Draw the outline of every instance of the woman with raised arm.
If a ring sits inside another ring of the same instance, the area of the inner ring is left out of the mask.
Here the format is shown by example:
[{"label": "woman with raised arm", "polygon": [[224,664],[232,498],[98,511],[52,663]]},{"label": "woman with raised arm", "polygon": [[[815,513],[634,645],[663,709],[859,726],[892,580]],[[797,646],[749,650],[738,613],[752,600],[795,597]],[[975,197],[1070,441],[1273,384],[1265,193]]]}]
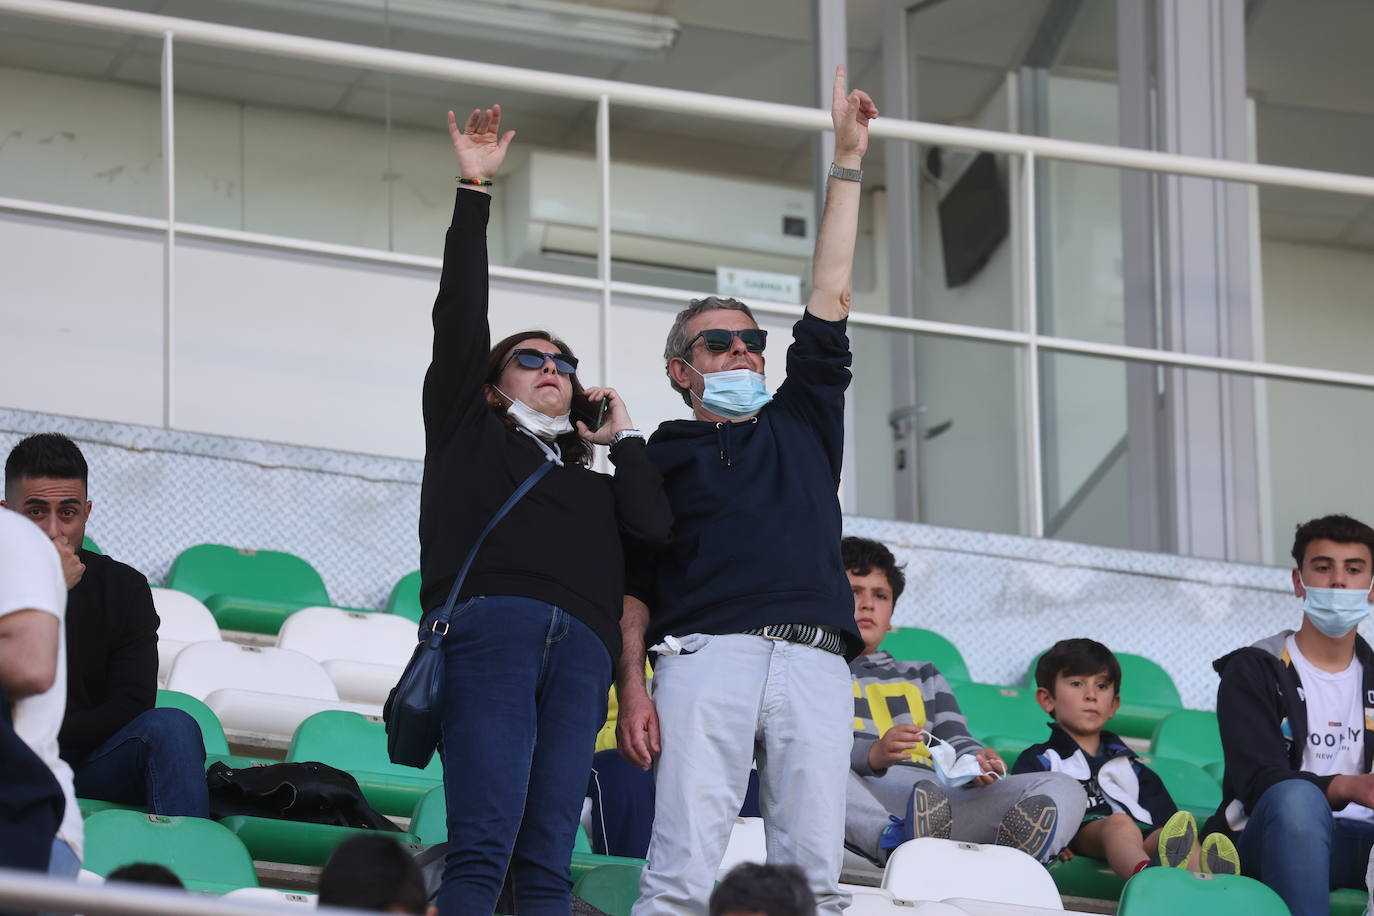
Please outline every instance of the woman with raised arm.
[{"label": "woman with raised arm", "polygon": [[[620,532],[654,543],[666,542],[673,521],[658,472],[645,456],[643,436],[634,428],[622,397],[610,388],[582,388],[572,348],[545,330],[524,331],[490,344],[486,226],[497,174],[515,131],[500,132],[501,109],[473,110],[462,129],[451,110],[448,121],[460,172],[451,227],[447,232],[440,288],[433,310],[433,353],[422,391],[426,452],[421,502],[422,632],[429,632],[469,553],[507,500],[545,462],[551,467],[490,529],[462,580],[443,640],[444,667],[442,756],[449,844],[439,905],[441,914],[492,914],[509,867],[517,911],[524,916],[570,913],[570,859],[619,643],[623,571]],[[614,476],[590,470],[593,444],[609,446]],[[590,419],[601,412],[604,420],[594,431],[575,412]]]}]

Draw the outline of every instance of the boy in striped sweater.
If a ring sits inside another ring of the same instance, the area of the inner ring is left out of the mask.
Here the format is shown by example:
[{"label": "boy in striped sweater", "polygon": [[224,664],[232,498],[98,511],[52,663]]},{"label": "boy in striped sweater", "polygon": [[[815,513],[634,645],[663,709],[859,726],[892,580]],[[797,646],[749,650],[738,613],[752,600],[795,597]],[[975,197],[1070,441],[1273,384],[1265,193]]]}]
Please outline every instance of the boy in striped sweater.
[{"label": "boy in striped sweater", "polygon": [[973,739],[950,687],[933,663],[897,660],[878,648],[890,627],[895,602],[905,588],[905,575],[886,546],[872,540],[847,536],[842,543],[843,560],[854,595],[856,623],[865,642],[865,652],[850,664],[855,696],[854,736],[847,790],[846,844],[881,865],[893,848],[910,839],[927,836],[1011,846],[1046,863],[1068,843],[1083,816],[1086,798],[1077,780],[1060,772],[1009,776],[1000,755]]}]

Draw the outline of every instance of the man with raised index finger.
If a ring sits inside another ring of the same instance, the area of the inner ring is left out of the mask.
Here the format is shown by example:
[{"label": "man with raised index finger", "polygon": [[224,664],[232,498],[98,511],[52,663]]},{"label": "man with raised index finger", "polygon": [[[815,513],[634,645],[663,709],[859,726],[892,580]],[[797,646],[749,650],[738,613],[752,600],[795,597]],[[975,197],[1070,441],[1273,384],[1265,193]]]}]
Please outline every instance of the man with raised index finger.
[{"label": "man with raised index finger", "polygon": [[[846,331],[864,152],[876,106],[863,91],[845,92],[845,70],[837,68],[832,108],[836,145],[813,263],[813,289],[786,356],[786,379],[771,398],[764,384],[766,335],[743,302],[715,297],[694,301],[678,315],[668,335],[665,357],[669,381],[692,410],[692,419],[665,421],[649,441],[648,455],[662,472],[675,520],[670,546],[652,553],[630,544],[623,626],[624,648],[616,676],[619,699],[618,745],[626,759],[647,769],[657,755],[654,829],[634,916],[704,913],[754,762],[758,765],[769,863],[802,866],[823,913],[838,916],[848,901],[839,886],[853,705],[847,660],[863,650],[839,549],[841,518],[837,495],[843,447],[843,401],[851,359]],[[646,647],[655,655],[653,700],[647,694],[643,671]]]}]

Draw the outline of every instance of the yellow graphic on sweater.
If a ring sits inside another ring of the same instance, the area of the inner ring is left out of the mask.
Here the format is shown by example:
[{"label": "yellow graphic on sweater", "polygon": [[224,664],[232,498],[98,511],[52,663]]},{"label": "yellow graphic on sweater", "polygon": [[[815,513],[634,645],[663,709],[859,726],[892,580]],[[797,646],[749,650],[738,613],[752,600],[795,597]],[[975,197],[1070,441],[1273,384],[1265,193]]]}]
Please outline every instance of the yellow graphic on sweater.
[{"label": "yellow graphic on sweater", "polygon": [[[899,697],[904,699],[909,710],[911,723],[921,728],[926,727],[926,717],[923,698],[919,690],[914,684],[905,681],[871,682],[865,687],[853,680],[853,694],[856,699],[866,700],[870,716],[879,736],[885,734],[895,723],[889,704],[889,699]],[[923,743],[907,752],[915,763],[931,766],[930,752]],[[856,716],[854,720],[854,731],[871,732],[864,720]],[[906,713],[898,713],[905,719]]]}]

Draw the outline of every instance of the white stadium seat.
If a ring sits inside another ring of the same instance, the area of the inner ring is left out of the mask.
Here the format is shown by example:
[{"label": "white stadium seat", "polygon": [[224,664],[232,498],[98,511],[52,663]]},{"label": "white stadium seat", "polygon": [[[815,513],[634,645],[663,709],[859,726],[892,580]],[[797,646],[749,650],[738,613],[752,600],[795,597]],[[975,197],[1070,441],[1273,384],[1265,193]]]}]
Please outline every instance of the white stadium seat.
[{"label": "white stadium seat", "polygon": [[317,662],[301,653],[281,648],[248,646],[222,641],[204,641],[189,645],[179,654],[168,681],[168,689],[181,691],[202,700],[216,713],[227,732],[254,734],[288,740],[300,723],[314,713],[334,708],[374,716],[382,714],[380,705],[341,701],[332,681]]},{"label": "white stadium seat", "polygon": [[1000,902],[995,902],[965,898],[946,898],[943,903],[957,907],[970,916],[1054,916],[1065,911],[1062,906],[1055,907],[1031,906]]},{"label": "white stadium seat", "polygon": [[195,642],[221,640],[221,634],[213,615],[204,604],[194,597],[178,590],[156,587],[151,589],[155,608],[159,618],[157,649],[159,658],[158,677],[159,686],[165,686],[177,655],[188,645]]},{"label": "white stadium seat", "polygon": [[291,614],[282,626],[277,639],[277,646],[302,653],[321,663],[335,685],[340,697],[350,701],[382,704],[397,681],[417,643],[417,629],[415,623],[406,618],[384,613],[367,613],[328,607],[308,607]]},{"label": "white stadium seat", "polygon": [[223,898],[245,903],[290,904],[300,908],[315,908],[318,904],[317,894],[301,892],[291,892],[262,887],[243,887],[224,893]]},{"label": "white stadium seat", "polygon": [[1020,905],[1062,912],[1063,906],[1057,887],[1046,869],[1031,857],[1015,849],[993,845],[984,845],[931,838],[919,838],[903,844],[893,851],[886,866],[882,886],[898,901],[942,901],[958,898]]},{"label": "white stadium seat", "polygon": [[717,877],[722,877],[737,865],[747,862],[765,864],[767,856],[763,818],[751,818],[737,817]]}]

